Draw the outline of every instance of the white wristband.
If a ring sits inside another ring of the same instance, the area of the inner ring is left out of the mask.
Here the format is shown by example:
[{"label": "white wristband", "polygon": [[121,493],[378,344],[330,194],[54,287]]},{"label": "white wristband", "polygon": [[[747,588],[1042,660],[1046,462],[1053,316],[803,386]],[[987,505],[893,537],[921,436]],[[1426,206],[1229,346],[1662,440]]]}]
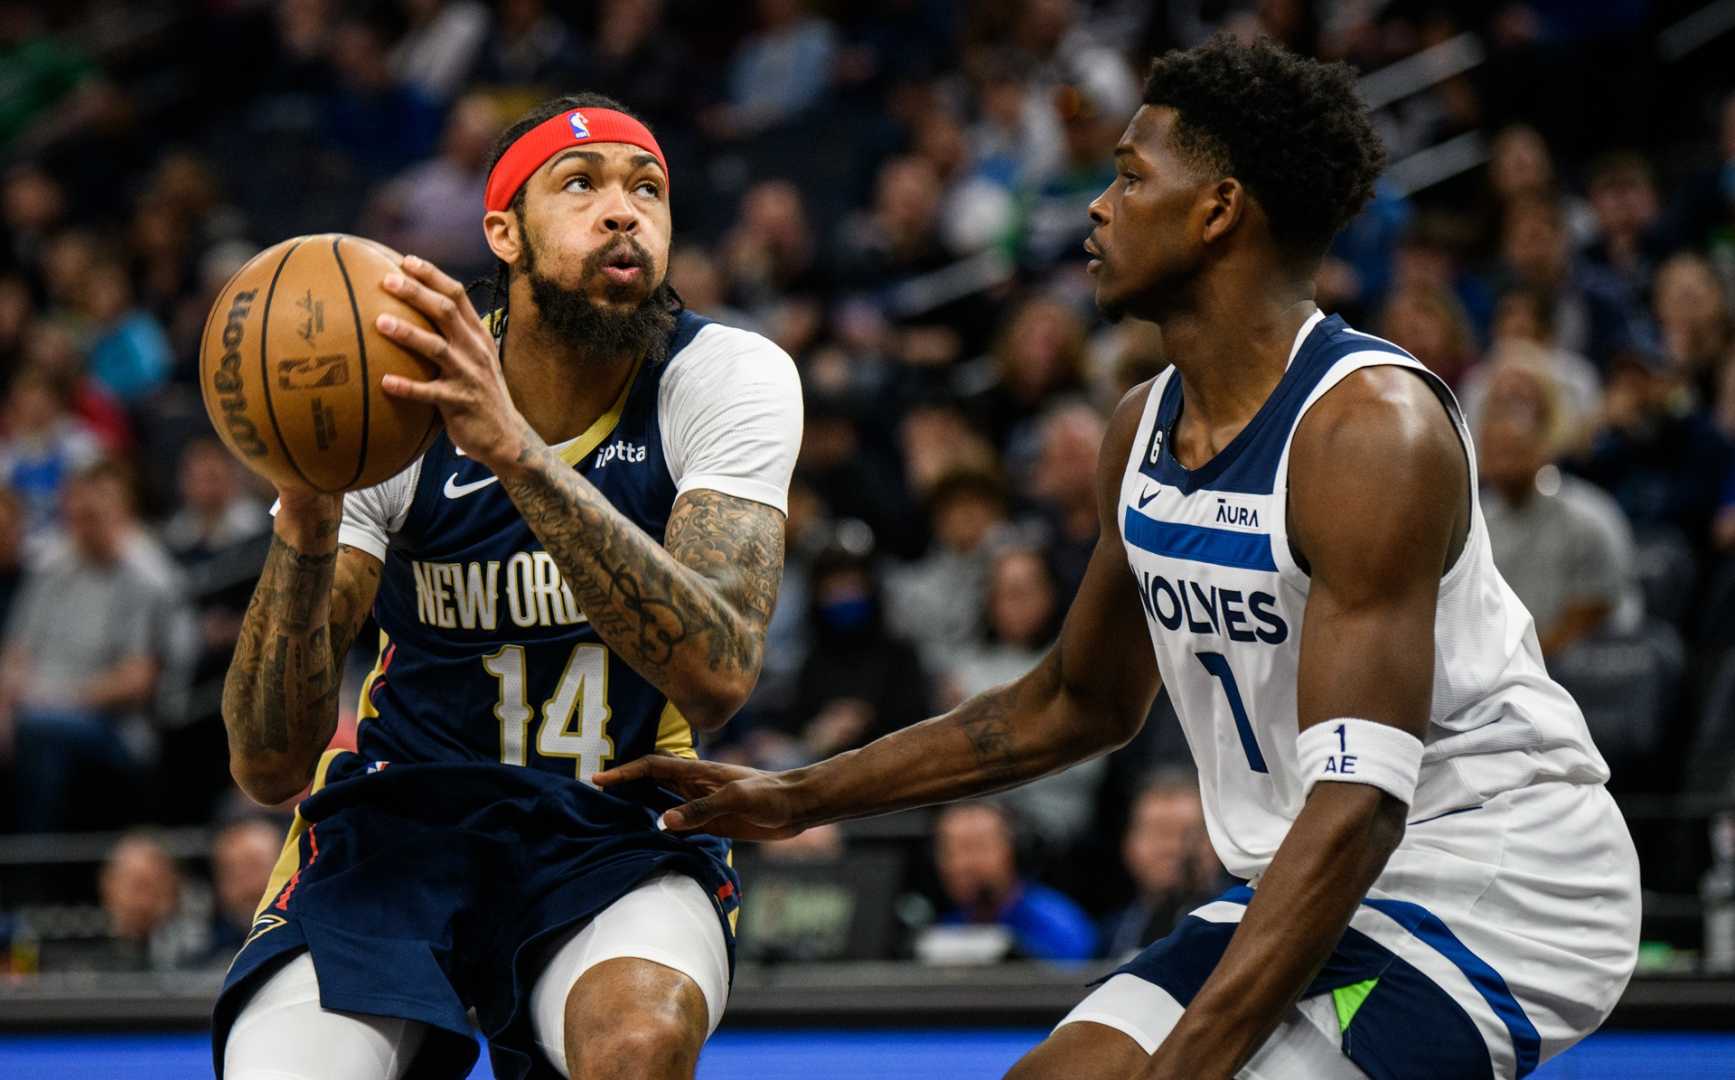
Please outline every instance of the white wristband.
[{"label": "white wristband", "polygon": [[1424,744],[1414,736],[1392,725],[1362,719],[1340,718],[1313,725],[1299,733],[1297,746],[1304,800],[1317,782],[1330,781],[1367,784],[1387,792],[1408,805],[1414,801]]}]

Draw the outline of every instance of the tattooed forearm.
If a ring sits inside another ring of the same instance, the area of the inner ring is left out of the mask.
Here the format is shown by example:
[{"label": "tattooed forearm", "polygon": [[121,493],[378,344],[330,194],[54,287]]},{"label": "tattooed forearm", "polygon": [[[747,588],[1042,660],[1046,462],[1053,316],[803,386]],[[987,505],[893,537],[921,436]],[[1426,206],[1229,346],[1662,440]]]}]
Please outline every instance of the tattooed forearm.
[{"label": "tattooed forearm", "polygon": [[665,693],[693,721],[709,728],[728,718],[756,681],[762,658],[765,633],[781,577],[783,557],[783,514],[768,506],[710,491],[694,491],[677,499],[662,546],[613,507],[601,493],[530,434],[529,447],[500,482],[560,570],[585,616],[611,650]]},{"label": "tattooed forearm", "polygon": [[996,792],[1050,773],[1099,751],[1071,717],[1074,711],[1061,684],[1059,650],[1053,650],[1039,665],[1022,678],[976,695],[946,714],[889,734],[862,748],[796,771],[805,825],[927,805]]},{"label": "tattooed forearm", "polygon": [[371,555],[334,544],[341,503],[323,509],[315,520],[277,529],[244,620],[224,686],[223,715],[230,740],[232,764],[251,794],[291,794],[302,785],[335,728],[342,663],[377,589],[380,565]]}]

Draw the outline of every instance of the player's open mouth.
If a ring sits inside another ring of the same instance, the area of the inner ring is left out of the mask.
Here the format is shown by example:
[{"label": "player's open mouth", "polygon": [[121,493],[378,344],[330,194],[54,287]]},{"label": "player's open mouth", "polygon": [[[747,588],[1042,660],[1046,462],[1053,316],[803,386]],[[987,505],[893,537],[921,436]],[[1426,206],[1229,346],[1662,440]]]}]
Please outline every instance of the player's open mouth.
[{"label": "player's open mouth", "polygon": [[639,262],[630,251],[623,251],[609,258],[603,265],[602,270],[609,281],[620,284],[635,283],[644,271]]}]

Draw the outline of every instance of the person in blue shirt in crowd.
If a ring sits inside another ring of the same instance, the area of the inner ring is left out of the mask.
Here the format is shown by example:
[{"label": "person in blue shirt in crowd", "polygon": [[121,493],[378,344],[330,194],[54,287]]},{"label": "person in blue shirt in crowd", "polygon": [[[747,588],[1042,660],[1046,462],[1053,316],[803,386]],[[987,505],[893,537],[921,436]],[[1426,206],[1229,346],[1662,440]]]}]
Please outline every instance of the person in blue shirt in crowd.
[{"label": "person in blue shirt in crowd", "polygon": [[1088,915],[1069,896],[1020,876],[1016,855],[1016,826],[1008,809],[995,803],[978,801],[947,806],[937,816],[934,833],[936,867],[945,893],[954,907],[939,918],[941,925],[998,924],[1009,930],[1016,954],[1029,958],[1052,960],[1081,960],[1095,956],[1097,933]]}]

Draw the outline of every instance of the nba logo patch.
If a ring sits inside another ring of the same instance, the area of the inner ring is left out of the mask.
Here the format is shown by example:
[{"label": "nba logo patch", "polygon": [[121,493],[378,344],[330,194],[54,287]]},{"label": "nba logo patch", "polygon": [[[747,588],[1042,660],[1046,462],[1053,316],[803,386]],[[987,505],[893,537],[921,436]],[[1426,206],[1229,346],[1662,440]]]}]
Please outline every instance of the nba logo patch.
[{"label": "nba logo patch", "polygon": [[575,139],[583,140],[590,137],[587,121],[580,112],[575,111],[568,117]]}]

